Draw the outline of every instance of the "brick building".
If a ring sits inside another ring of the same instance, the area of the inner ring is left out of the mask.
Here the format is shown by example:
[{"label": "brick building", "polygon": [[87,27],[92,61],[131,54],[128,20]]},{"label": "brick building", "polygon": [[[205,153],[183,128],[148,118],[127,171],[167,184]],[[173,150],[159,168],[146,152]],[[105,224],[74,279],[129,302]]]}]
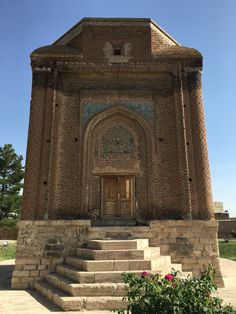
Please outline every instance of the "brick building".
[{"label": "brick building", "polygon": [[210,219],[214,217],[213,212],[201,89],[202,56],[198,51],[181,46],[150,19],[93,19],[85,18],[50,46],[39,48],[31,54],[33,78],[31,109],[22,219],[88,218],[97,214],[99,219],[167,219]]},{"label": "brick building", "polygon": [[[13,280],[13,287],[24,287],[43,276],[62,260],[55,261],[49,251],[48,241],[53,237],[63,247],[60,257],[74,253],[76,244],[97,237],[106,237],[106,232],[117,230],[131,233],[133,237],[148,238],[152,246],[160,246],[163,253],[170,254],[175,263],[181,262],[185,270],[191,270],[197,275],[210,262],[214,264],[220,278],[216,237],[217,225],[214,219],[203,108],[201,84],[202,56],[197,50],[181,46],[169,35],[150,19],[108,18],[84,18],[52,45],[37,49],[30,55],[33,74],[32,94],[26,168],[22,215],[18,240],[25,244],[24,249],[18,246],[18,261],[30,255],[35,257],[38,274],[22,281],[19,272],[25,269],[23,263],[18,263]],[[33,235],[27,252],[27,233]],[[43,260],[49,258],[48,266],[42,272]],[[106,227],[91,227],[91,220],[93,225],[110,225]]]}]

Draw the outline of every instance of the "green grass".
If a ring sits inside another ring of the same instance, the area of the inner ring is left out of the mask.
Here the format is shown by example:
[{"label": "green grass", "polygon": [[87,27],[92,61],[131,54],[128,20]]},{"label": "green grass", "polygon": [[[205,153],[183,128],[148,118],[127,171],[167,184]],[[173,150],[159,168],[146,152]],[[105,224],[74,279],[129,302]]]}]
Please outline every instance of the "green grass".
[{"label": "green grass", "polygon": [[229,259],[236,261],[236,240],[231,240],[227,243],[223,243],[225,242],[221,240],[219,241],[219,245],[220,257],[221,257]]},{"label": "green grass", "polygon": [[1,242],[0,247],[0,261],[11,259],[15,259],[16,251],[16,246],[15,242],[13,245],[13,243],[9,243],[9,245],[4,247],[4,245],[3,247]]}]

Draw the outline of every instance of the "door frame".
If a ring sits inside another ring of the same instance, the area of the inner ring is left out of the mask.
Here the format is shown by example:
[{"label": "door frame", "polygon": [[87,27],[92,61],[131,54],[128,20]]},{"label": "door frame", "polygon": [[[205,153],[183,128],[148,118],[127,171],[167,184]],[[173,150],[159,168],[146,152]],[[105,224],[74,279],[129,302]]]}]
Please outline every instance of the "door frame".
[{"label": "door frame", "polygon": [[[129,175],[117,175],[111,174],[109,175],[105,175],[101,176],[100,182],[101,200],[101,218],[102,220],[111,219],[134,219],[135,217],[135,176]],[[131,211],[130,209],[131,215],[127,217],[116,216],[112,217],[106,217],[104,214],[104,177],[129,177],[131,180]]]}]

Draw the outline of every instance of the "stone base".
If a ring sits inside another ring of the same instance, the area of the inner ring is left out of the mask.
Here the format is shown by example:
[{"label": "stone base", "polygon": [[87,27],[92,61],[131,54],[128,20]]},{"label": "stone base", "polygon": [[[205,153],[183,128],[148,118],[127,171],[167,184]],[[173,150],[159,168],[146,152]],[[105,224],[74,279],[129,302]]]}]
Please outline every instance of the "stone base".
[{"label": "stone base", "polygon": [[53,272],[58,264],[62,264],[66,256],[74,255],[80,243],[86,242],[88,233],[88,229],[90,225],[90,220],[55,220],[49,221],[40,220],[36,221],[20,221],[18,224],[19,230],[17,240],[17,244],[15,268],[12,277],[12,288],[17,289],[24,289],[30,287],[34,282],[44,278],[48,273]]},{"label": "stone base", "polygon": [[91,222],[91,226],[135,226],[136,224],[136,220],[126,219],[108,219],[104,220],[92,220]]},{"label": "stone base", "polygon": [[183,267],[183,271],[191,271],[195,277],[200,276],[202,271],[211,263],[216,271],[216,281],[219,286],[223,287],[223,281],[219,265],[218,252],[217,230],[218,226],[217,221],[183,220],[149,221],[146,226],[109,226],[91,227],[91,220],[55,220],[53,221],[20,221],[17,245],[16,265],[12,278],[12,288],[23,289],[33,285],[34,282],[44,278],[49,273],[55,270],[56,265],[63,264],[65,257],[75,255],[77,248],[91,239],[119,238],[127,234],[129,238],[144,238],[149,239],[150,246],[160,247],[162,255],[170,255],[173,263],[181,263]]}]

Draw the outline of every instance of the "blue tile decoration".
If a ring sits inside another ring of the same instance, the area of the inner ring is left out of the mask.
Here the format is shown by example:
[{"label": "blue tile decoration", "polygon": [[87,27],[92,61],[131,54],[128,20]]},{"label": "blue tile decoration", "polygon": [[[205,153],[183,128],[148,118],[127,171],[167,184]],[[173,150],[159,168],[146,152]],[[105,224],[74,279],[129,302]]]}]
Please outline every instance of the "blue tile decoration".
[{"label": "blue tile decoration", "polygon": [[[83,126],[84,126],[97,114],[110,108],[115,106],[114,104],[110,103],[100,103],[98,104],[84,104],[83,107],[83,116],[82,120],[83,122]],[[154,118],[153,110],[153,106],[149,103],[145,103],[139,104],[131,103],[133,104],[122,104],[123,107],[128,108],[128,109],[137,113],[147,120],[147,121],[152,123]]]}]

